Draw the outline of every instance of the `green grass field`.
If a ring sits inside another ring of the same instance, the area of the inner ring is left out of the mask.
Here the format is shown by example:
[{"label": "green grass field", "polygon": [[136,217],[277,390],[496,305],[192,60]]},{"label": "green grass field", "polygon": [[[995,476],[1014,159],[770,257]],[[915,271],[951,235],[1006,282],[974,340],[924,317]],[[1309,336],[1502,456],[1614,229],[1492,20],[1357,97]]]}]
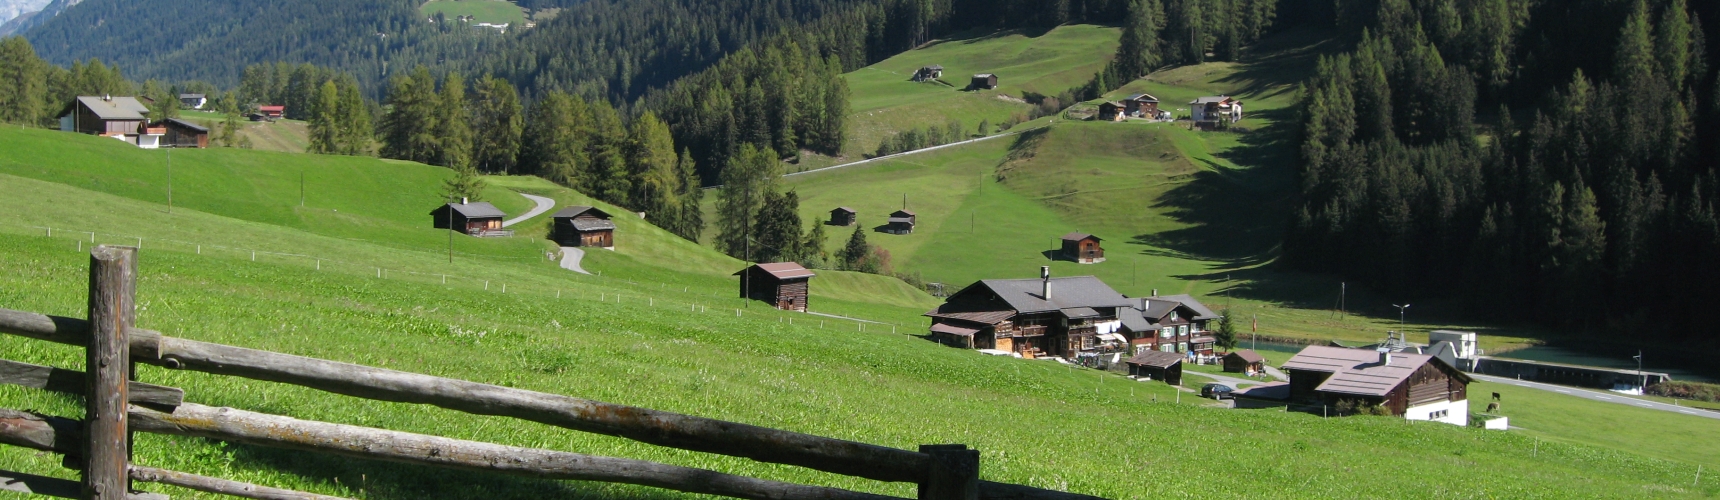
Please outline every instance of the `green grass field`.
[{"label": "green grass field", "polygon": [[[260,122],[242,121],[239,130],[239,137],[250,139],[252,149],[268,151],[299,153],[306,152],[309,146],[308,122],[282,119],[274,122]],[[214,112],[187,110],[181,110],[181,117],[210,129],[212,134],[217,133],[219,124],[225,119],[224,115]]]},{"label": "green grass field", "polygon": [[431,0],[420,6],[420,12],[426,16],[433,16],[439,12],[451,19],[457,16],[474,16],[475,22],[508,23],[516,27],[525,21],[525,15],[521,8],[511,2],[503,0]]}]

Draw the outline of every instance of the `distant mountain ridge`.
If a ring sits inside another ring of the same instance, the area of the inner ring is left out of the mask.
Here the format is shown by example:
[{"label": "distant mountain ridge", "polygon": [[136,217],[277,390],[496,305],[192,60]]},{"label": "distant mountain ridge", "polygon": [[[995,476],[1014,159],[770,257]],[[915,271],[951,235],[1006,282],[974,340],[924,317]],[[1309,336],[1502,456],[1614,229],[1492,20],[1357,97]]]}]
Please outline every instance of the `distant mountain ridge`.
[{"label": "distant mountain ridge", "polygon": [[0,0],[0,37],[20,34],[32,27],[36,26],[72,5],[78,4],[82,0]]}]

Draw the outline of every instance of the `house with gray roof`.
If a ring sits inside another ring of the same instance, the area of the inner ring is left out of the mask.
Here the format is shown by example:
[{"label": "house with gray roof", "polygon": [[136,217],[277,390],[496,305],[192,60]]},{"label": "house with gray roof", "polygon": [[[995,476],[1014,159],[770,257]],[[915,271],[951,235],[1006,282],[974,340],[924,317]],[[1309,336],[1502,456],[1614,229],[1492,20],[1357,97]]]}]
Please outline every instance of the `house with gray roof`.
[{"label": "house with gray roof", "polygon": [[1319,407],[1321,412],[1342,414],[1368,407],[1381,408],[1391,415],[1411,420],[1429,420],[1467,426],[1469,410],[1465,388],[1472,378],[1433,355],[1393,351],[1387,348],[1371,350],[1309,345],[1280,367],[1290,376],[1287,404]]},{"label": "house with gray roof", "polygon": [[946,344],[978,349],[997,349],[1030,358],[1049,357],[1073,358],[1082,353],[1122,352],[1129,340],[1119,333],[1122,328],[1118,313],[1135,303],[1093,276],[1051,278],[1048,267],[1042,267],[1040,279],[991,279],[978,281],[950,296],[942,306],[924,315],[931,318],[931,338]]},{"label": "house with gray roof", "polygon": [[1213,356],[1215,340],[1210,329],[1220,316],[1188,294],[1132,298],[1129,306],[1118,313],[1125,334],[1130,338],[1131,352],[1157,351],[1190,354],[1197,359]]},{"label": "house with gray roof", "polygon": [[552,215],[553,226],[550,237],[564,247],[595,247],[613,250],[615,225],[610,214],[592,206],[570,206],[560,210]]},{"label": "house with gray roof", "polygon": [[512,236],[512,231],[501,229],[506,214],[488,202],[472,202],[463,198],[457,203],[448,203],[430,212],[436,229],[449,229],[478,237]]},{"label": "house with gray roof", "polygon": [[134,97],[104,95],[100,96],[78,96],[63,109],[58,116],[61,131],[82,133],[120,139],[143,148],[152,149],[159,146],[160,139],[166,132],[164,128],[149,128],[147,116],[150,110]]},{"label": "house with gray roof", "polygon": [[1242,120],[1243,114],[1243,102],[1230,97],[1221,95],[1201,97],[1190,102],[1192,120],[1198,125],[1204,128],[1211,128],[1217,126],[1218,122],[1231,123]]}]

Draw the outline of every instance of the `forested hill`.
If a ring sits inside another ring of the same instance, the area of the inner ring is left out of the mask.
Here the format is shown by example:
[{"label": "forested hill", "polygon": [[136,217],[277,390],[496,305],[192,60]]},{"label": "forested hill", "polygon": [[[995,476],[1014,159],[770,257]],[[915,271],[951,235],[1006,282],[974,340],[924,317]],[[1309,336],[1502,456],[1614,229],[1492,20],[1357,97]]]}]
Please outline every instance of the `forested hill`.
[{"label": "forested hill", "polygon": [[1704,32],[1702,12],[1714,16],[1714,1],[1698,10],[1684,0],[1593,0],[1546,2],[1515,0],[1372,0],[1336,2],[1332,18],[1360,38],[1356,51],[1322,60],[1305,98],[1301,207],[1285,247],[1288,259],[1307,269],[1340,273],[1406,297],[1444,296],[1462,300],[1475,314],[1557,325],[1627,343],[1678,341],[1712,348],[1720,344],[1711,327],[1720,317],[1713,305],[1720,297],[1720,157],[1720,88],[1716,87],[1715,41]]}]

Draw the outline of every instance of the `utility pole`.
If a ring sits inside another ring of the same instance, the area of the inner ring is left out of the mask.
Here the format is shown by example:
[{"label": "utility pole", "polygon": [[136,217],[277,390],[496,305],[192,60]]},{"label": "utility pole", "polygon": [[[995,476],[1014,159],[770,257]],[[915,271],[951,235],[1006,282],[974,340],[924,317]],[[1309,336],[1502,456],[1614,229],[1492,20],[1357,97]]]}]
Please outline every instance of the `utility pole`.
[{"label": "utility pole", "polygon": [[[301,172],[301,207],[305,206],[305,175],[302,169]],[[450,215],[450,229],[452,229],[451,224],[452,220]]]},{"label": "utility pole", "polygon": [[[750,221],[743,220],[743,236],[744,242],[743,259],[747,265],[747,268],[743,270],[743,303],[745,308],[750,308],[751,296],[750,280],[751,270],[750,250],[751,240],[750,233],[751,225]],[[752,186],[749,182],[746,192],[747,200],[746,206],[751,209]]]},{"label": "utility pole", "polygon": [[1393,304],[1393,306],[1400,309],[1400,331],[1404,323],[1405,312],[1410,305],[1412,305],[1407,303],[1402,305]]},{"label": "utility pole", "polygon": [[172,196],[171,159],[171,148],[168,148],[166,155],[167,160],[166,165],[167,191],[167,197],[168,213],[171,214],[173,206]]},{"label": "utility pole", "polygon": [[1639,392],[1646,387],[1646,378],[1643,373],[1642,362],[1643,360],[1641,350],[1638,353],[1634,358],[1638,363],[1639,385]]}]

